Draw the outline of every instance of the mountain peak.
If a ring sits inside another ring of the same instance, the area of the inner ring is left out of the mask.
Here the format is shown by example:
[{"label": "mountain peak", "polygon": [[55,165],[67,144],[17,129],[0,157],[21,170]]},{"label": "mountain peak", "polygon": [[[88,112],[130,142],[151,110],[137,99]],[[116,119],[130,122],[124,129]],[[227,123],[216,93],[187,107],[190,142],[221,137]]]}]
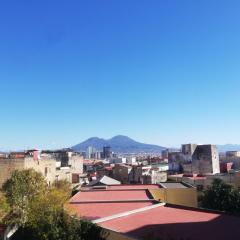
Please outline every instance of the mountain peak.
[{"label": "mountain peak", "polygon": [[120,138],[124,138],[131,139],[127,136],[123,135],[117,135],[113,137],[110,139]]},{"label": "mountain peak", "polygon": [[110,146],[114,152],[119,153],[159,153],[165,148],[161,146],[154,145],[141,143],[136,141],[132,139],[127,136],[122,135],[118,135],[106,140],[101,138],[95,137],[90,138],[87,140],[83,142],[72,147],[73,150],[78,151],[86,151],[87,147],[92,146],[98,150],[98,151],[102,151],[103,147],[106,146]]}]

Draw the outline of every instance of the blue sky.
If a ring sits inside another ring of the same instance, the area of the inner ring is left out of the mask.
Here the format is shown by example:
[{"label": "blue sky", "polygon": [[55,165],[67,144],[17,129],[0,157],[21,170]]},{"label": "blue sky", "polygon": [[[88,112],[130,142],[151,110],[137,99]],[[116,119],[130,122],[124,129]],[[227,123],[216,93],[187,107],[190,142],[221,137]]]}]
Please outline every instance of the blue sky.
[{"label": "blue sky", "polygon": [[53,148],[71,146],[89,137],[96,136],[108,138],[117,134],[127,135],[140,141],[168,146],[176,146],[182,143],[192,142],[201,143],[240,143],[240,97],[240,67],[240,1],[204,0],[200,1],[174,0],[165,1],[153,0],[115,0],[69,1],[53,0],[49,1],[12,0],[0,2],[0,107],[1,111],[0,130],[0,148],[13,149],[33,147],[44,148]]}]

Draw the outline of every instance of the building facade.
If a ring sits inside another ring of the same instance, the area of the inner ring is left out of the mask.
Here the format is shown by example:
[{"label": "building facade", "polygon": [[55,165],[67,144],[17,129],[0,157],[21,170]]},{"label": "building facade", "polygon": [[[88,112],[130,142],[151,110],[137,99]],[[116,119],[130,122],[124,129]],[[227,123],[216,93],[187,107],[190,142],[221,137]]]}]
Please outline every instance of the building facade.
[{"label": "building facade", "polygon": [[219,153],[217,148],[216,145],[210,145],[212,144],[207,145],[185,144],[182,147],[181,151],[177,152],[172,152],[168,154],[169,168],[171,171],[184,172],[182,173],[193,174],[213,174],[220,173]]}]

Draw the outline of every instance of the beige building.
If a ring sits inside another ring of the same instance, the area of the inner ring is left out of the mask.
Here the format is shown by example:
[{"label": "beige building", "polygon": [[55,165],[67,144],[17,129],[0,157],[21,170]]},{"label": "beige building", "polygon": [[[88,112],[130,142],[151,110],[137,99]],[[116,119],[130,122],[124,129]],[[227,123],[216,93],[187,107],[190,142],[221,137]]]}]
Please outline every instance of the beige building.
[{"label": "beige building", "polygon": [[198,207],[197,195],[197,191],[196,188],[188,184],[179,182],[173,183],[175,182],[167,182],[165,183],[159,183],[162,188],[156,189],[151,189],[150,192],[154,198],[155,200],[169,204],[184,206],[189,207]]},{"label": "beige building", "polygon": [[31,168],[41,173],[45,177],[48,184],[52,184],[56,180],[66,180],[72,183],[72,174],[79,174],[79,177],[83,172],[83,159],[79,154],[72,153],[68,160],[67,165],[64,161],[65,166],[63,168],[61,165],[61,158],[60,160],[50,154],[41,154],[37,151],[26,151],[28,152],[16,153],[11,153],[1,158],[0,159],[0,188],[5,181],[11,177],[12,173],[16,170],[21,170]]},{"label": "beige building", "polygon": [[2,186],[5,181],[11,177],[12,173],[16,170],[21,170],[31,168],[39,172],[41,172],[46,179],[49,184],[50,184],[55,180],[56,170],[56,161],[53,159],[44,159],[34,160],[34,158],[29,156],[22,158],[10,158],[0,159],[0,187],[3,187]]},{"label": "beige building", "polygon": [[157,184],[162,182],[166,182],[167,180],[167,172],[165,171],[159,171],[159,169],[157,168],[152,168],[151,166],[151,168],[146,171],[146,170],[142,172],[141,179],[141,183],[144,184]]},{"label": "beige building", "polygon": [[113,169],[113,173],[112,178],[116,179],[122,183],[123,184],[139,183],[144,184],[156,184],[162,182],[166,182],[167,180],[167,171],[165,167],[157,166],[150,166],[152,165],[145,166],[133,165],[131,166],[123,164],[116,164]]}]

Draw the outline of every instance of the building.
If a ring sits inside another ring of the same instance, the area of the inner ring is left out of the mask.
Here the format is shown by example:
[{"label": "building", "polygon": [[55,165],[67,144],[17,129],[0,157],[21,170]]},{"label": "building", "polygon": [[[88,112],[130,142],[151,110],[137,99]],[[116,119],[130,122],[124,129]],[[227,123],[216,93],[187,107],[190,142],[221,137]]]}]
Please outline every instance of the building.
[{"label": "building", "polygon": [[102,159],[101,158],[101,152],[97,151],[94,153],[94,158],[98,160]]},{"label": "building", "polygon": [[137,161],[136,157],[126,157],[126,163],[130,165],[132,165],[137,163]]},{"label": "building", "polygon": [[143,184],[157,184],[162,182],[166,182],[167,180],[167,172],[157,171],[159,170],[154,169],[150,169],[150,170],[146,172],[146,171],[142,173],[140,180]]},{"label": "building", "polygon": [[219,155],[217,147],[214,145],[205,145],[187,144],[183,144],[180,152],[172,152],[168,153],[169,169],[174,172],[181,172],[191,174],[213,174],[220,173]]},{"label": "building", "polygon": [[164,164],[157,165],[153,165],[153,166],[149,165],[145,166],[141,165],[132,165],[120,164],[116,164],[113,168],[112,175],[113,178],[118,180],[119,181],[124,184],[135,183],[140,184],[138,183],[147,184],[156,184],[162,182],[166,182],[167,180],[167,175],[168,165],[162,165]]},{"label": "building", "polygon": [[87,159],[91,159],[94,158],[94,155],[96,151],[94,147],[90,146],[88,147],[87,148],[86,153],[86,157]]},{"label": "building", "polygon": [[104,166],[101,168],[97,169],[97,178],[102,178],[100,177],[107,176],[113,178],[113,166]]},{"label": "building", "polygon": [[159,185],[114,185],[110,186],[106,186],[100,189],[89,189],[83,188],[75,195],[70,199],[68,207],[75,213],[79,216],[89,220],[96,220],[100,218],[108,217],[124,212],[131,211],[136,209],[154,205],[154,204],[158,203],[149,192],[150,189],[159,189]]},{"label": "building", "polygon": [[198,145],[193,153],[192,158],[192,173],[207,174],[215,174],[220,173],[219,155],[217,147],[214,145]]},{"label": "building", "polygon": [[127,165],[123,164],[115,164],[114,168],[113,169],[113,178],[119,181],[123,184],[128,184],[130,181],[130,173],[132,170],[132,166]]},{"label": "building", "polygon": [[155,204],[157,205],[147,207],[117,215],[107,218],[101,218],[95,221],[98,225],[102,227],[103,231],[107,232],[107,240],[112,240],[116,239],[123,240],[150,239],[148,240],[159,239],[163,240],[176,239],[211,240],[216,239],[221,240],[232,239],[239,240],[240,231],[239,227],[240,221],[240,217],[224,214],[224,213],[194,208],[189,208],[166,204]]},{"label": "building", "polygon": [[158,183],[161,188],[157,189],[150,190],[151,193],[154,198],[155,199],[165,203],[183,206],[189,207],[193,207],[197,208],[198,206],[197,193],[197,189],[191,185],[186,183],[178,182],[166,182],[162,183]]},{"label": "building", "polygon": [[[238,239],[240,234],[240,230],[238,226],[240,223],[240,217],[232,216],[219,212],[206,210],[184,205],[193,204],[196,199],[195,189],[190,186],[179,183],[165,183],[161,185],[122,185],[106,186],[100,189],[92,189],[82,190],[74,196],[65,207],[73,214],[82,218],[89,220],[102,227],[103,231],[106,235],[108,240],[159,239],[167,240],[172,239],[189,239],[200,240],[204,239],[208,240],[217,239],[221,240],[230,239]],[[187,194],[189,197],[188,201],[186,198]],[[167,203],[173,201],[173,204]],[[178,203],[183,203],[182,206]]]},{"label": "building", "polygon": [[235,169],[233,168],[234,164],[233,162],[221,162],[220,165],[220,172],[223,173],[227,173]]},{"label": "building", "polygon": [[200,176],[196,174],[190,175],[179,174],[173,175],[168,175],[168,180],[173,181],[186,183],[194,186],[198,189],[197,190],[201,191],[211,186],[214,179],[220,179],[224,182],[233,186],[237,188],[240,188],[240,171],[231,171],[227,173],[214,174],[216,175],[211,174],[202,176],[200,174]]},{"label": "building", "polygon": [[226,155],[222,162],[225,163],[232,163],[232,168],[236,170],[240,169],[240,151],[230,151],[226,152]]},{"label": "building", "polygon": [[227,150],[226,155],[227,158],[238,157],[240,158],[240,151],[228,151]]},{"label": "building", "polygon": [[107,176],[104,176],[96,180],[89,182],[89,184],[85,187],[91,187],[102,186],[115,185],[119,185],[122,183],[114,179]]},{"label": "building", "polygon": [[45,178],[46,178],[47,182],[51,184],[55,179],[56,165],[56,161],[53,159],[45,158],[39,159],[38,155],[38,151],[33,151],[37,153],[29,152],[30,151],[26,152],[11,153],[4,158],[0,158],[0,188],[1,188],[5,181],[11,177],[12,173],[16,170],[21,170],[31,168],[35,169],[37,171],[42,173]]},{"label": "building", "polygon": [[111,147],[109,146],[104,146],[103,149],[103,157],[104,159],[108,159],[112,158],[112,154]]},{"label": "building", "polygon": [[13,152],[9,154],[4,158],[0,158],[0,188],[5,181],[11,177],[12,173],[16,170],[20,170],[32,168],[37,171],[43,174],[48,184],[52,184],[56,180],[66,180],[72,183],[72,174],[76,174],[81,175],[83,172],[83,158],[79,154],[71,152],[61,151],[46,151],[40,152],[37,150],[29,150],[31,151],[19,152]]},{"label": "building", "polygon": [[192,156],[196,149],[198,145],[196,144],[183,144],[182,147],[182,152],[185,156],[186,155]]}]

